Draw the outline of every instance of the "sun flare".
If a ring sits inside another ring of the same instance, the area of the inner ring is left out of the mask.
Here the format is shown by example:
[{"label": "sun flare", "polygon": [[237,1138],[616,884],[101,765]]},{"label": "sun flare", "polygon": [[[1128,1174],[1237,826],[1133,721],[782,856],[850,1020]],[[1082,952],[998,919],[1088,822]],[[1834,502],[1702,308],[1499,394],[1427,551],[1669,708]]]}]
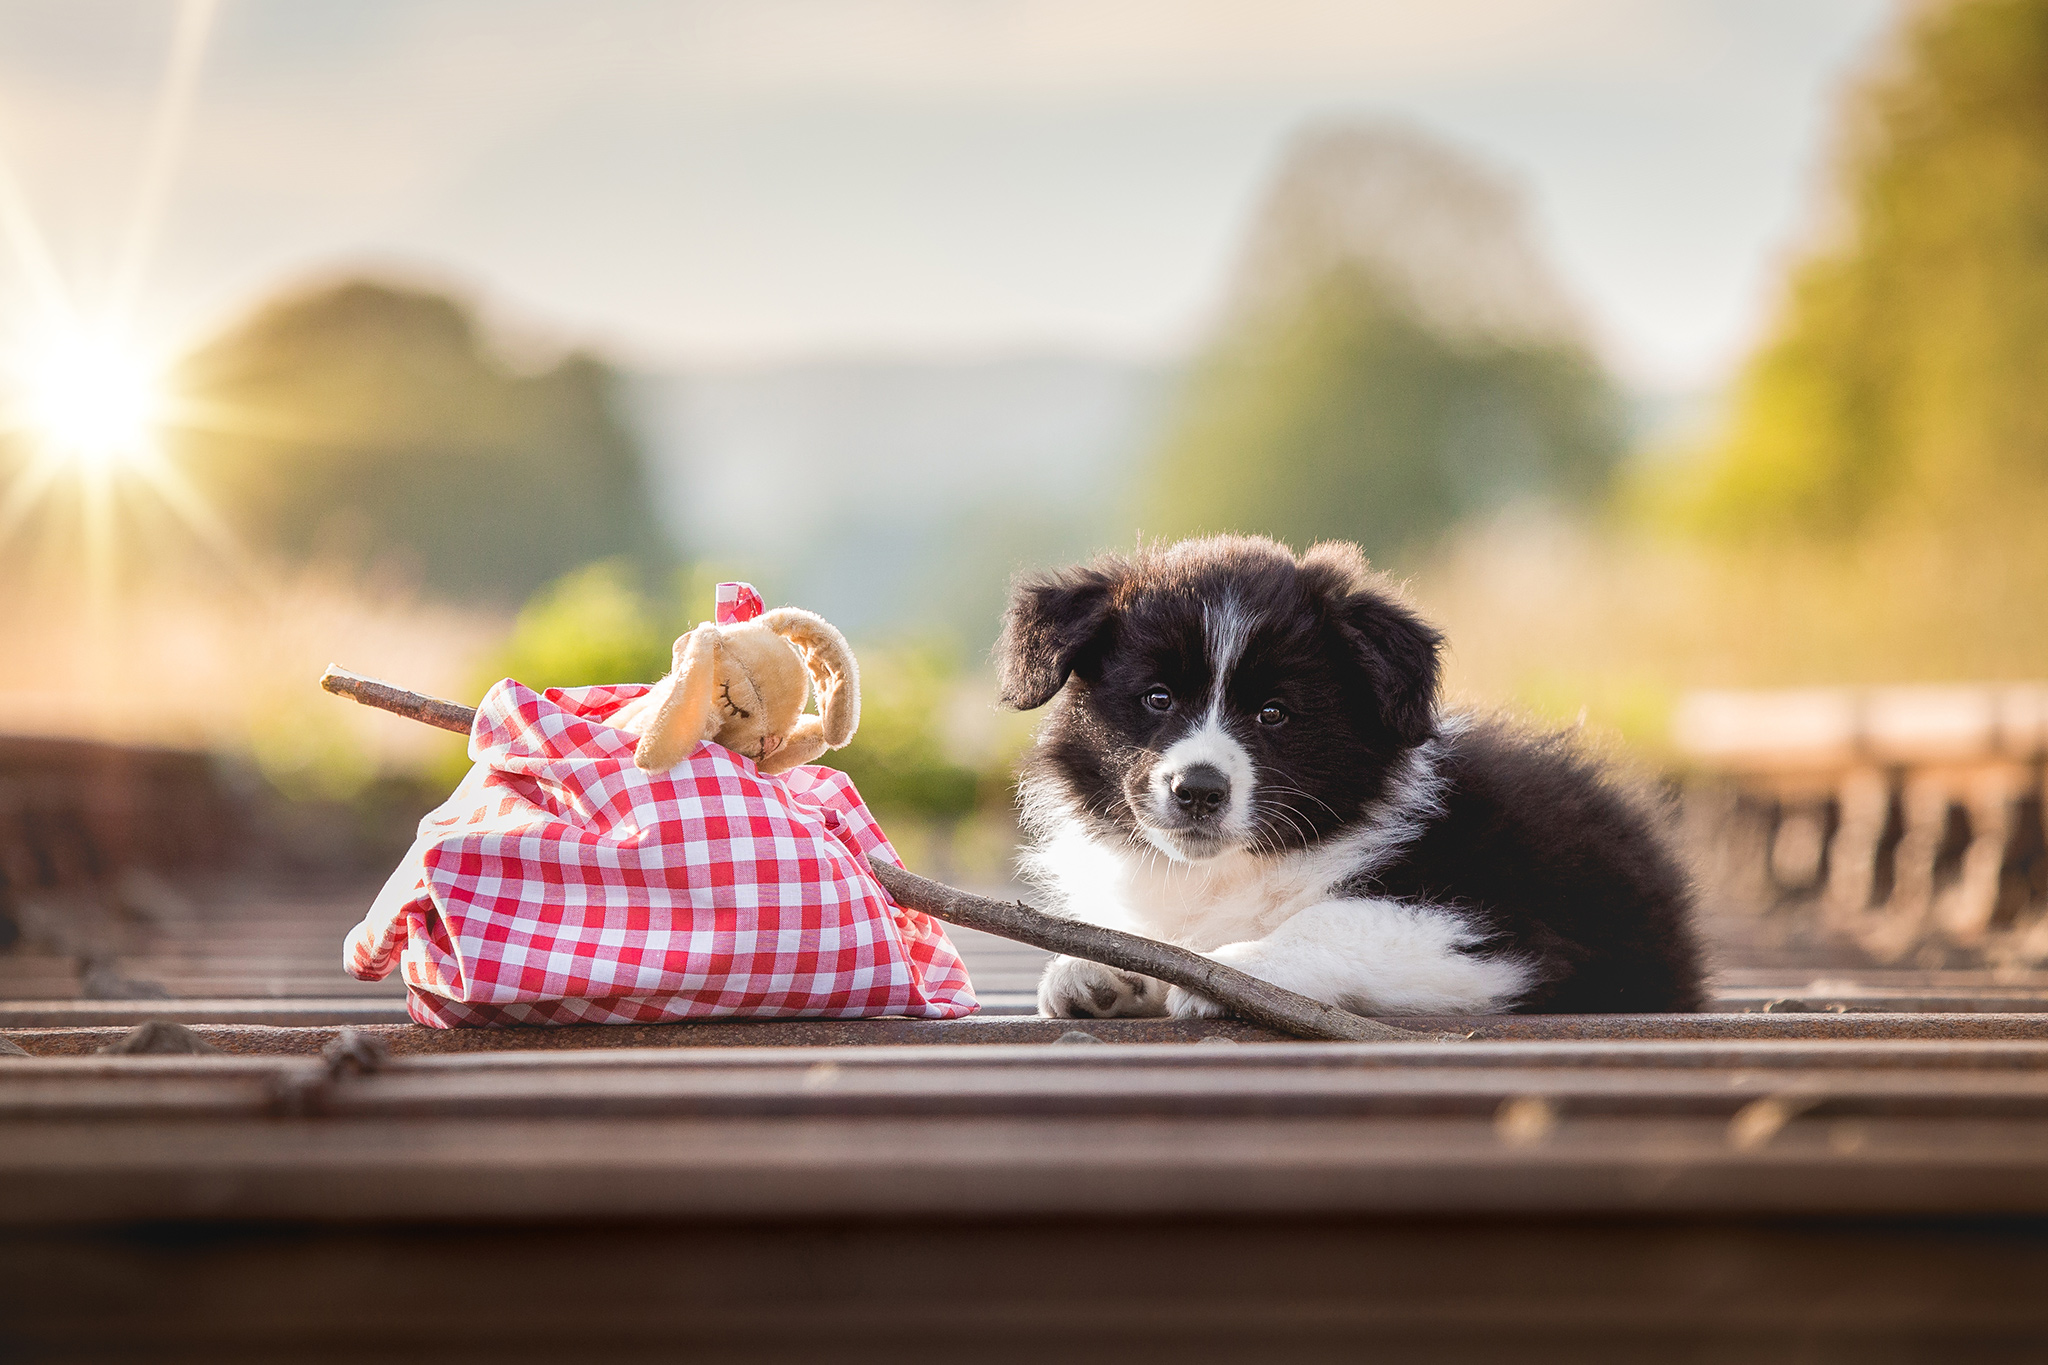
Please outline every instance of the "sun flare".
[{"label": "sun flare", "polygon": [[160,375],[138,349],[113,332],[80,330],[46,339],[29,351],[19,368],[21,422],[52,458],[104,470],[139,461],[148,453],[163,406]]}]

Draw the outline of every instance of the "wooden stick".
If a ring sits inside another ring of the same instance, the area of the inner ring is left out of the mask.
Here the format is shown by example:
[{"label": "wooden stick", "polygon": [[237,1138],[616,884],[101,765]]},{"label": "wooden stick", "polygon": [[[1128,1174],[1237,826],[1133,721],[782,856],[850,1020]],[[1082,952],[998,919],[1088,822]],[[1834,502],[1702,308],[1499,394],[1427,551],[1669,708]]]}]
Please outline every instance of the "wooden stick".
[{"label": "wooden stick", "polygon": [[[1189,950],[1112,929],[1049,915],[1019,902],[1000,902],[968,893],[871,858],[869,865],[897,903],[947,922],[1159,980],[1201,994],[1240,1018],[1298,1038],[1339,1041],[1443,1041],[1448,1037],[1397,1028],[1286,990]],[[418,694],[330,666],[320,681],[323,690],[421,722],[465,734],[473,728],[475,710],[460,703]]]},{"label": "wooden stick", "polygon": [[319,683],[326,691],[442,729],[468,734],[474,725],[475,709],[456,702],[415,693],[329,665]]},{"label": "wooden stick", "polygon": [[870,866],[898,904],[957,926],[983,931],[1044,949],[1150,977],[1203,995],[1239,1018],[1295,1037],[1334,1041],[1434,1041],[1440,1036],[1390,1026],[1281,988],[1184,948],[1089,923],[1052,916],[1019,902],[1001,902],[968,893],[870,857]]}]

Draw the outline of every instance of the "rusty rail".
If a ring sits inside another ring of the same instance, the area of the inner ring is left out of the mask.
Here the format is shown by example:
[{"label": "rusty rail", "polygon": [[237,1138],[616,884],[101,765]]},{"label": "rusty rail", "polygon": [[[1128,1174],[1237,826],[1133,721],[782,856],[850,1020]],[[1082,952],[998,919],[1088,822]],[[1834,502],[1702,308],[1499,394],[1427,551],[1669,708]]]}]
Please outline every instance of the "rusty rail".
[{"label": "rusty rail", "polygon": [[616,1050],[386,1058],[357,1046],[358,1068],[338,1068],[333,1038],[321,1057],[80,1057],[0,1060],[0,1224],[126,1218],[726,1217],[1075,1214],[1106,1209],[1163,1215],[1615,1212],[2048,1214],[2048,1044],[1478,1043],[1457,1050],[1371,1045],[1156,1048]]}]

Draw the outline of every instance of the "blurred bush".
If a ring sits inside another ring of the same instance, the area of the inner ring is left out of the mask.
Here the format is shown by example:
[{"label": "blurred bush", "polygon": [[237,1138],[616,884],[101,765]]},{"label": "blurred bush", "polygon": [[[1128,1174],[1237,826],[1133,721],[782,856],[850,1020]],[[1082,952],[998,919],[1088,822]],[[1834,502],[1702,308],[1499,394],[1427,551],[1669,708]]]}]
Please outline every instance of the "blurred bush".
[{"label": "blurred bush", "polygon": [[905,643],[887,647],[868,645],[857,649],[862,679],[861,723],[855,739],[847,748],[829,753],[819,761],[848,773],[871,808],[879,814],[903,813],[933,819],[958,819],[972,813],[988,794],[1007,799],[1007,773],[1003,768],[979,769],[959,761],[946,741],[946,719],[963,678],[949,650],[931,643]]},{"label": "blurred bush", "polygon": [[[965,702],[992,707],[993,684],[964,675],[954,651],[935,640],[855,644],[862,675],[862,720],[853,744],[820,760],[850,773],[863,797],[878,814],[951,823],[989,805],[1008,808],[1010,768],[1020,741],[1006,728],[980,743],[962,742],[952,721]],[[673,638],[710,616],[715,583],[736,577],[731,571],[698,565],[675,576],[671,593],[650,596],[632,565],[613,559],[584,566],[543,587],[522,606],[503,645],[489,655],[476,684],[477,693],[507,675],[537,690],[609,682],[654,681],[670,670]],[[443,775],[459,778],[459,767]]]},{"label": "blurred bush", "polygon": [[652,682],[668,672],[672,663],[672,641],[690,628],[686,590],[658,606],[649,600],[633,567],[620,560],[605,560],[577,569],[538,590],[519,610],[504,646],[490,657],[479,679],[478,692],[503,677],[512,677],[536,690],[624,682]]},{"label": "blurred bush", "polygon": [[579,352],[519,365],[465,304],[444,294],[370,281],[350,281],[280,298],[188,357],[173,377],[177,403],[169,436],[175,459],[197,490],[245,542],[290,563],[314,559],[397,571],[443,597],[511,604],[566,570],[601,556],[621,556],[651,571],[670,563],[673,551],[652,516],[641,452],[620,411],[619,379],[604,362]]}]

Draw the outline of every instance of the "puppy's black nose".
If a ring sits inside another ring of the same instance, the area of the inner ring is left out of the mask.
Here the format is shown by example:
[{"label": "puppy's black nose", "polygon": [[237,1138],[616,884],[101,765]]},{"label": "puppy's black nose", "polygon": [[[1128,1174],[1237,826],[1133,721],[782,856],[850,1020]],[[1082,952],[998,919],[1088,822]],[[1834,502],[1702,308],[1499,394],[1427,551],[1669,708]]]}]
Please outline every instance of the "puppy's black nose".
[{"label": "puppy's black nose", "polygon": [[1210,764],[1195,764],[1173,776],[1168,784],[1173,795],[1183,812],[1197,819],[1212,816],[1221,809],[1229,795],[1229,781],[1221,770]]}]

